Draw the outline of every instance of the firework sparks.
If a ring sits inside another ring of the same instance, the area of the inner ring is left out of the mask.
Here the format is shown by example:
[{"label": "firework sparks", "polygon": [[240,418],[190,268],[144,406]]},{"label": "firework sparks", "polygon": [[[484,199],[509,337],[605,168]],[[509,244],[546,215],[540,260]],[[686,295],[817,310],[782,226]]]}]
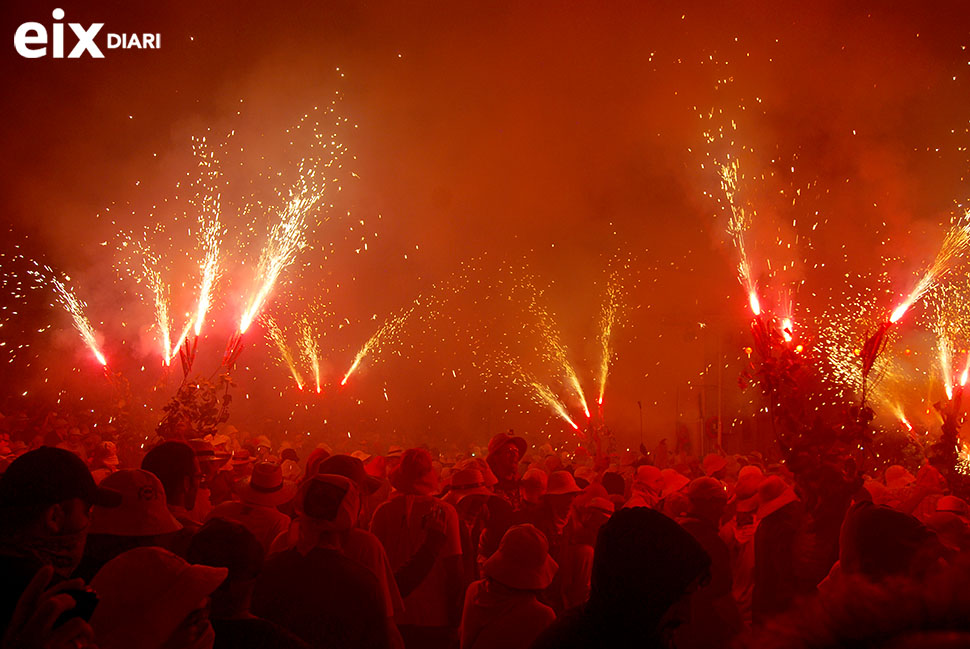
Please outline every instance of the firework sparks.
[{"label": "firework sparks", "polygon": [[93,328],[84,311],[87,306],[85,302],[78,298],[72,289],[54,275],[51,279],[56,294],[57,300],[72,318],[74,326],[99,363],[103,366],[107,366],[107,361],[99,348]]},{"label": "firework sparks", "polygon": [[307,215],[321,197],[319,193],[305,191],[290,199],[279,222],[275,224],[263,249],[258,262],[256,276],[259,282],[256,290],[251,297],[240,322],[239,331],[245,333],[266,302],[281,273],[293,262],[297,254],[305,246],[304,233]]},{"label": "firework sparks", "polygon": [[220,270],[219,257],[220,235],[220,228],[218,220],[206,224],[201,233],[204,253],[200,269],[201,277],[199,292],[199,299],[194,320],[195,336],[199,336],[208,311],[211,305],[214,289]]},{"label": "firework sparks", "polygon": [[533,391],[539,402],[549,406],[555,413],[573,429],[579,431],[579,426],[571,419],[565,406],[548,385],[540,382],[530,377],[526,377],[526,382]]},{"label": "firework sparks", "polygon": [[793,339],[793,322],[791,318],[786,317],[782,319],[781,326],[781,331],[783,338],[785,342],[791,342]]},{"label": "firework sparks", "polygon": [[408,318],[414,311],[415,307],[413,306],[400,313],[387,319],[363,346],[357,353],[351,366],[342,379],[340,385],[344,386],[352,375],[359,367],[364,358],[368,355],[379,350],[382,345],[389,339],[396,336],[400,331],[403,325]]},{"label": "firework sparks", "polygon": [[918,301],[934,284],[950,270],[954,261],[963,255],[970,244],[970,209],[960,217],[953,220],[936,257],[910,294],[904,300],[892,313],[889,319],[889,323],[895,323],[902,318],[912,305]]},{"label": "firework sparks", "polygon": [[731,236],[739,257],[738,273],[740,282],[745,289],[748,296],[750,309],[755,316],[759,316],[761,312],[761,307],[745,243],[745,234],[750,227],[752,217],[737,200],[740,163],[738,159],[734,159],[731,163],[720,165],[720,174],[721,187],[730,207],[731,213],[727,230]]},{"label": "firework sparks", "polygon": [[305,364],[309,366],[313,374],[315,382],[316,390],[318,394],[322,392],[322,384],[320,366],[320,348],[314,332],[308,321],[304,319],[301,325],[300,332],[300,350]]},{"label": "firework sparks", "polygon": [[275,320],[270,316],[265,316],[264,319],[267,331],[267,335],[276,347],[281,362],[286,364],[299,389],[303,390],[304,382],[291,352],[286,342],[284,334]]},{"label": "firework sparks", "polygon": [[601,351],[601,361],[599,371],[599,384],[598,405],[602,407],[612,356],[612,349],[611,342],[613,329],[616,323],[619,306],[619,288],[612,277],[607,287],[606,297],[600,319],[600,331],[599,340]]},{"label": "firework sparks", "polygon": [[939,332],[938,335],[938,342],[939,360],[946,394],[948,399],[953,399],[952,368],[952,351],[946,336]]},{"label": "firework sparks", "polygon": [[963,475],[970,475],[970,446],[964,442],[958,448],[958,454],[956,466],[957,471]]}]

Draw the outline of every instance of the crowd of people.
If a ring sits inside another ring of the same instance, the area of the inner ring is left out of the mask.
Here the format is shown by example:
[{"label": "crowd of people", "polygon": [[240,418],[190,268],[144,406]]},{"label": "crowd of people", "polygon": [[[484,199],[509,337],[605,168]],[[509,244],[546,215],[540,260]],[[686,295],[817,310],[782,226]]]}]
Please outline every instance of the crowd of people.
[{"label": "crowd of people", "polygon": [[692,456],[682,453],[559,454],[548,444],[536,448],[512,431],[494,436],[485,447],[445,456],[425,448],[390,447],[378,454],[274,444],[265,436],[244,436],[228,425],[200,439],[169,439],[119,454],[118,443],[54,417],[39,431],[23,429],[0,436],[0,648],[182,649],[241,648],[508,649],[586,647],[970,647],[970,596],[963,590],[970,539],[970,509],[933,466],[891,466],[847,489],[827,489],[824,474],[807,479],[757,454]]}]

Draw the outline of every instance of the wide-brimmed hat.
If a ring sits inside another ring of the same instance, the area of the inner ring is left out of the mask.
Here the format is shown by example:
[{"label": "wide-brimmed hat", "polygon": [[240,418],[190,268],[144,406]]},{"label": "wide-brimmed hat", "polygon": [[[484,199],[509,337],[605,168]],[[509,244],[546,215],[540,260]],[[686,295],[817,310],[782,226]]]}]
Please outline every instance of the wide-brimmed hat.
[{"label": "wide-brimmed hat", "polygon": [[900,465],[892,465],[885,470],[885,478],[886,486],[890,489],[900,489],[908,487],[912,485],[916,482],[916,478],[904,467]]},{"label": "wide-brimmed hat", "polygon": [[544,495],[552,495],[575,494],[582,491],[576,483],[574,477],[567,471],[563,470],[554,472],[548,477],[547,487]]},{"label": "wide-brimmed hat", "polygon": [[476,495],[485,496],[490,496],[494,494],[486,487],[484,478],[481,471],[475,468],[467,468],[456,471],[451,477],[451,488],[448,494],[448,500],[454,503],[460,502],[463,498]]},{"label": "wide-brimmed hat", "polygon": [[295,483],[284,480],[282,468],[279,464],[268,462],[260,462],[255,465],[251,476],[239,482],[236,490],[241,500],[247,503],[273,507],[291,500],[296,493],[297,487]]},{"label": "wide-brimmed hat", "polygon": [[707,476],[711,476],[715,473],[727,467],[727,460],[722,456],[715,454],[708,454],[703,458],[702,465],[704,472]]},{"label": "wide-brimmed hat", "polygon": [[525,590],[543,590],[550,585],[558,569],[558,565],[548,554],[548,542],[544,534],[533,525],[524,524],[511,527],[502,538],[498,550],[483,564],[483,575],[501,584],[514,589]]},{"label": "wide-brimmed hat", "polygon": [[757,495],[758,489],[764,478],[763,471],[758,467],[754,465],[748,465],[741,468],[735,488],[735,494],[738,501],[745,500]]},{"label": "wide-brimmed hat", "polygon": [[90,621],[100,649],[153,649],[162,645],[204,598],[216,590],[228,574],[228,569],[190,564],[169,551],[156,547],[141,547],[124,552],[104,565],[91,581],[92,588],[99,595],[99,602]]},{"label": "wide-brimmed hat", "polygon": [[607,498],[599,497],[594,497],[586,504],[585,508],[588,510],[592,510],[600,512],[607,515],[612,515],[615,511],[616,508],[614,503]]},{"label": "wide-brimmed hat", "polygon": [[536,498],[544,494],[548,484],[548,474],[540,468],[530,468],[525,472],[520,481],[520,488],[530,495]]},{"label": "wide-brimmed hat", "polygon": [[705,476],[697,478],[690,482],[687,491],[687,495],[690,502],[694,504],[719,500],[726,502],[728,498],[726,490],[723,484],[715,478]]},{"label": "wide-brimmed hat", "polygon": [[389,476],[389,480],[393,487],[399,491],[408,494],[416,494],[429,495],[435,493],[438,489],[438,477],[435,473],[431,456],[427,450],[422,448],[413,448],[405,451],[398,466],[393,469]]},{"label": "wide-brimmed hat", "polygon": [[511,432],[504,432],[493,436],[488,445],[488,456],[491,457],[504,448],[507,444],[511,444],[515,445],[519,452],[519,457],[524,456],[528,447],[527,443],[524,438],[515,435]]},{"label": "wide-brimmed hat", "polygon": [[634,483],[645,486],[654,490],[657,486],[661,492],[665,483],[662,471],[657,466],[647,464],[637,467],[634,477]]},{"label": "wide-brimmed hat", "polygon": [[168,508],[164,488],[159,478],[150,472],[140,469],[123,469],[106,476],[101,483],[103,487],[113,489],[121,494],[121,503],[118,507],[106,508],[95,505],[92,509],[89,533],[131,537],[163,535],[177,531],[183,527],[174,517]]},{"label": "wide-brimmed hat", "polygon": [[337,454],[327,458],[320,463],[317,470],[317,474],[332,474],[341,475],[355,482],[364,494],[371,494],[381,487],[381,480],[367,474],[363,463],[359,458],[349,455]]},{"label": "wide-brimmed hat", "polygon": [[790,503],[799,500],[793,488],[782,480],[779,476],[769,476],[763,480],[758,489],[759,505],[757,512],[758,519],[762,519],[775,512]]},{"label": "wide-brimmed hat", "polygon": [[296,499],[297,514],[313,520],[315,524],[326,530],[343,532],[353,528],[357,521],[360,505],[360,499],[357,487],[351,480],[343,476],[334,474],[318,474],[302,483]]},{"label": "wide-brimmed hat", "polygon": [[233,466],[238,466],[250,464],[256,461],[248,449],[241,449],[236,451],[232,455],[231,462]]},{"label": "wide-brimmed hat", "polygon": [[967,521],[970,513],[970,509],[967,502],[957,496],[949,495],[940,497],[936,504],[936,512],[942,512],[953,513],[965,521]]},{"label": "wide-brimmed hat", "polygon": [[661,470],[664,481],[664,487],[661,495],[664,499],[671,494],[680,491],[690,483],[689,479],[675,469],[670,468]]},{"label": "wide-brimmed hat", "polygon": [[395,445],[390,445],[385,455],[385,458],[390,459],[398,459],[402,457],[404,450],[401,446]]}]

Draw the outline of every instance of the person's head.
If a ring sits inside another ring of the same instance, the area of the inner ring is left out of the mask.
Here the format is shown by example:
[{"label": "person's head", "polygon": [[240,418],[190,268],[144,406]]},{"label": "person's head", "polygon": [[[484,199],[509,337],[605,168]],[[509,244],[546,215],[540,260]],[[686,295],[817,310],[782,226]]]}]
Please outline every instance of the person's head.
[{"label": "person's head", "polygon": [[209,596],[226,578],[228,569],[190,564],[169,551],[155,547],[143,547],[130,550],[109,561],[92,579],[91,586],[100,598],[90,622],[95,632],[100,649],[211,649],[215,635],[209,621]]},{"label": "person's head", "polygon": [[182,529],[182,525],[174,518],[168,508],[164,488],[158,477],[147,471],[140,469],[122,469],[111,474],[102,481],[101,486],[115,490],[121,494],[121,505],[109,508],[96,505],[92,508],[89,533],[128,537],[154,537],[170,534]]},{"label": "person's head", "polygon": [[658,512],[644,507],[634,507],[619,510],[600,529],[596,543],[591,578],[591,588],[588,606],[589,612],[605,623],[618,625],[631,636],[648,637],[658,634],[666,615],[669,620],[671,610],[709,577],[710,557],[693,537],[674,521]]},{"label": "person's head", "polygon": [[318,474],[302,484],[295,500],[297,517],[299,521],[300,546],[305,549],[320,546],[330,546],[338,542],[339,536],[352,528],[356,525],[360,509],[360,497],[355,484],[346,477],[330,474]]},{"label": "person's head", "polygon": [[542,532],[530,524],[512,526],[508,529],[501,540],[498,550],[485,561],[482,570],[485,577],[513,590],[542,591],[550,585],[558,569],[558,565],[550,556],[548,550],[548,541]]},{"label": "person's head", "polygon": [[369,475],[366,470],[362,459],[350,455],[336,454],[325,459],[318,465],[317,474],[325,474],[342,475],[355,483],[360,493],[366,496],[372,494],[380,488],[381,484],[380,480]]},{"label": "person's head", "polygon": [[532,468],[527,470],[520,481],[520,494],[523,500],[534,505],[539,503],[546,490],[548,481],[548,475],[542,469]]},{"label": "person's head", "polygon": [[282,467],[274,462],[257,462],[254,467],[252,474],[238,484],[237,491],[241,500],[250,505],[266,507],[276,507],[290,501],[296,493],[297,489],[296,483],[284,479]]},{"label": "person's head", "polygon": [[709,454],[703,458],[702,465],[703,470],[706,476],[715,478],[722,481],[726,475],[727,461],[723,456],[715,454]]},{"label": "person's head", "polygon": [[24,454],[13,461],[0,478],[0,535],[5,543],[33,556],[43,563],[52,565],[60,576],[69,576],[80,562],[90,524],[90,509],[93,504],[116,508],[121,502],[121,494],[111,489],[97,486],[87,467],[79,457],[67,450],[51,447],[43,447]]},{"label": "person's head", "polygon": [[511,432],[496,434],[489,442],[487,462],[499,480],[510,480],[516,477],[519,462],[527,450],[527,444],[523,438],[515,435]]},{"label": "person's head", "polygon": [[691,515],[717,525],[724,513],[728,499],[726,491],[721,482],[711,477],[701,477],[692,481],[688,487],[687,493],[688,499],[688,511]]},{"label": "person's head", "polygon": [[193,510],[202,475],[195,452],[191,446],[182,441],[165,441],[148,452],[142,462],[141,468],[154,474],[161,480],[170,506],[181,506],[188,510]]},{"label": "person's head", "polygon": [[921,579],[934,567],[942,552],[942,548],[935,534],[914,517],[885,506],[874,505],[864,501],[852,506],[846,514],[840,533],[839,545],[840,553],[840,565],[844,574],[851,575],[856,574],[872,581],[879,581],[889,577],[899,576]]},{"label": "person's head", "polygon": [[430,495],[438,491],[438,480],[429,451],[422,448],[413,448],[405,451],[399,464],[389,476],[390,483],[399,491],[406,494]]},{"label": "person's head", "polygon": [[635,474],[634,483],[635,488],[643,489],[658,498],[661,496],[665,484],[663,476],[660,469],[652,465],[643,465],[638,467]]},{"label": "person's head", "polygon": [[625,479],[621,473],[613,471],[609,471],[604,474],[601,483],[609,495],[624,496],[626,488]]},{"label": "person's head", "polygon": [[264,556],[263,548],[252,532],[239,523],[217,518],[209,521],[192,537],[186,557],[190,563],[228,569],[228,577],[212,595],[213,617],[219,619],[239,616],[248,613],[252,591],[263,564]]},{"label": "person's head", "polygon": [[576,483],[574,477],[567,471],[556,471],[549,476],[546,491],[542,498],[543,502],[551,509],[555,517],[564,518],[568,516],[571,505],[581,490]]}]

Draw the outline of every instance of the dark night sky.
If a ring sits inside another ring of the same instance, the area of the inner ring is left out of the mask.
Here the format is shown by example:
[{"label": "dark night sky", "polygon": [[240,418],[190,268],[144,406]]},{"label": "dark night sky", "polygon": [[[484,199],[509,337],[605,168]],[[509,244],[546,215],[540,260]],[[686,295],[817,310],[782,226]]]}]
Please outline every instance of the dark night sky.
[{"label": "dark night sky", "polygon": [[[330,302],[324,363],[332,383],[383,318],[451,279],[462,264],[475,269],[476,280],[451,297],[431,323],[412,323],[349,388],[308,405],[255,335],[243,358],[235,423],[243,428],[279,427],[332,440],[351,431],[361,439],[478,440],[511,424],[537,441],[564,439],[563,425],[501,377],[483,381],[469,360],[468,321],[530,347],[513,312],[485,313],[503,263],[534,272],[588,394],[595,393],[596,317],[611,258],[629,259],[626,325],[615,334],[616,359],[607,393],[607,420],[624,442],[636,441],[637,400],[641,400],[651,441],[668,434],[677,418],[697,421],[697,384],[715,382],[718,348],[724,356],[723,393],[727,418],[751,412],[751,396],[737,390],[747,316],[723,213],[705,193],[718,191],[716,176],[700,169],[702,113],[718,105],[738,118],[739,138],[756,149],[747,171],[772,175],[754,196],[759,214],[748,246],[759,268],[785,257],[798,263],[786,276],[766,281],[797,283],[795,316],[808,343],[819,325],[809,319],[844,291],[845,273],[888,272],[889,285],[901,295],[934,253],[950,211],[967,199],[970,11],[964,3],[602,3],[355,3],[331,2],[5,2],[2,9],[3,77],[0,188],[8,268],[13,247],[72,276],[114,366],[130,378],[136,397],[156,407],[175,386],[160,376],[152,349],[151,312],[137,286],[114,273],[116,231],[148,223],[148,210],[189,166],[190,135],[234,130],[247,146],[242,168],[256,168],[281,150],[285,130],[307,110],[341,92],[338,112],[359,127],[346,134],[358,176],[334,202],[338,215],[312,238],[333,250],[325,261],[311,248],[291,270],[268,312],[286,323],[309,295],[325,295]],[[7,296],[3,336],[12,369],[0,380],[5,397],[44,399],[64,388],[97,404],[107,390],[62,312],[46,307],[50,294],[33,291],[24,301]],[[32,19],[50,25],[53,7],[63,7],[70,22],[105,22],[104,32],[161,32],[161,51],[109,51],[105,60],[22,60],[11,45],[17,25]],[[201,355],[216,360],[234,324],[243,287],[226,280]],[[226,246],[233,282],[259,251],[248,242]],[[191,273],[184,256],[167,252],[173,275]],[[357,254],[360,218],[370,234],[367,253]],[[796,241],[794,252],[779,253],[775,240]],[[565,395],[558,377],[542,375]]]}]

